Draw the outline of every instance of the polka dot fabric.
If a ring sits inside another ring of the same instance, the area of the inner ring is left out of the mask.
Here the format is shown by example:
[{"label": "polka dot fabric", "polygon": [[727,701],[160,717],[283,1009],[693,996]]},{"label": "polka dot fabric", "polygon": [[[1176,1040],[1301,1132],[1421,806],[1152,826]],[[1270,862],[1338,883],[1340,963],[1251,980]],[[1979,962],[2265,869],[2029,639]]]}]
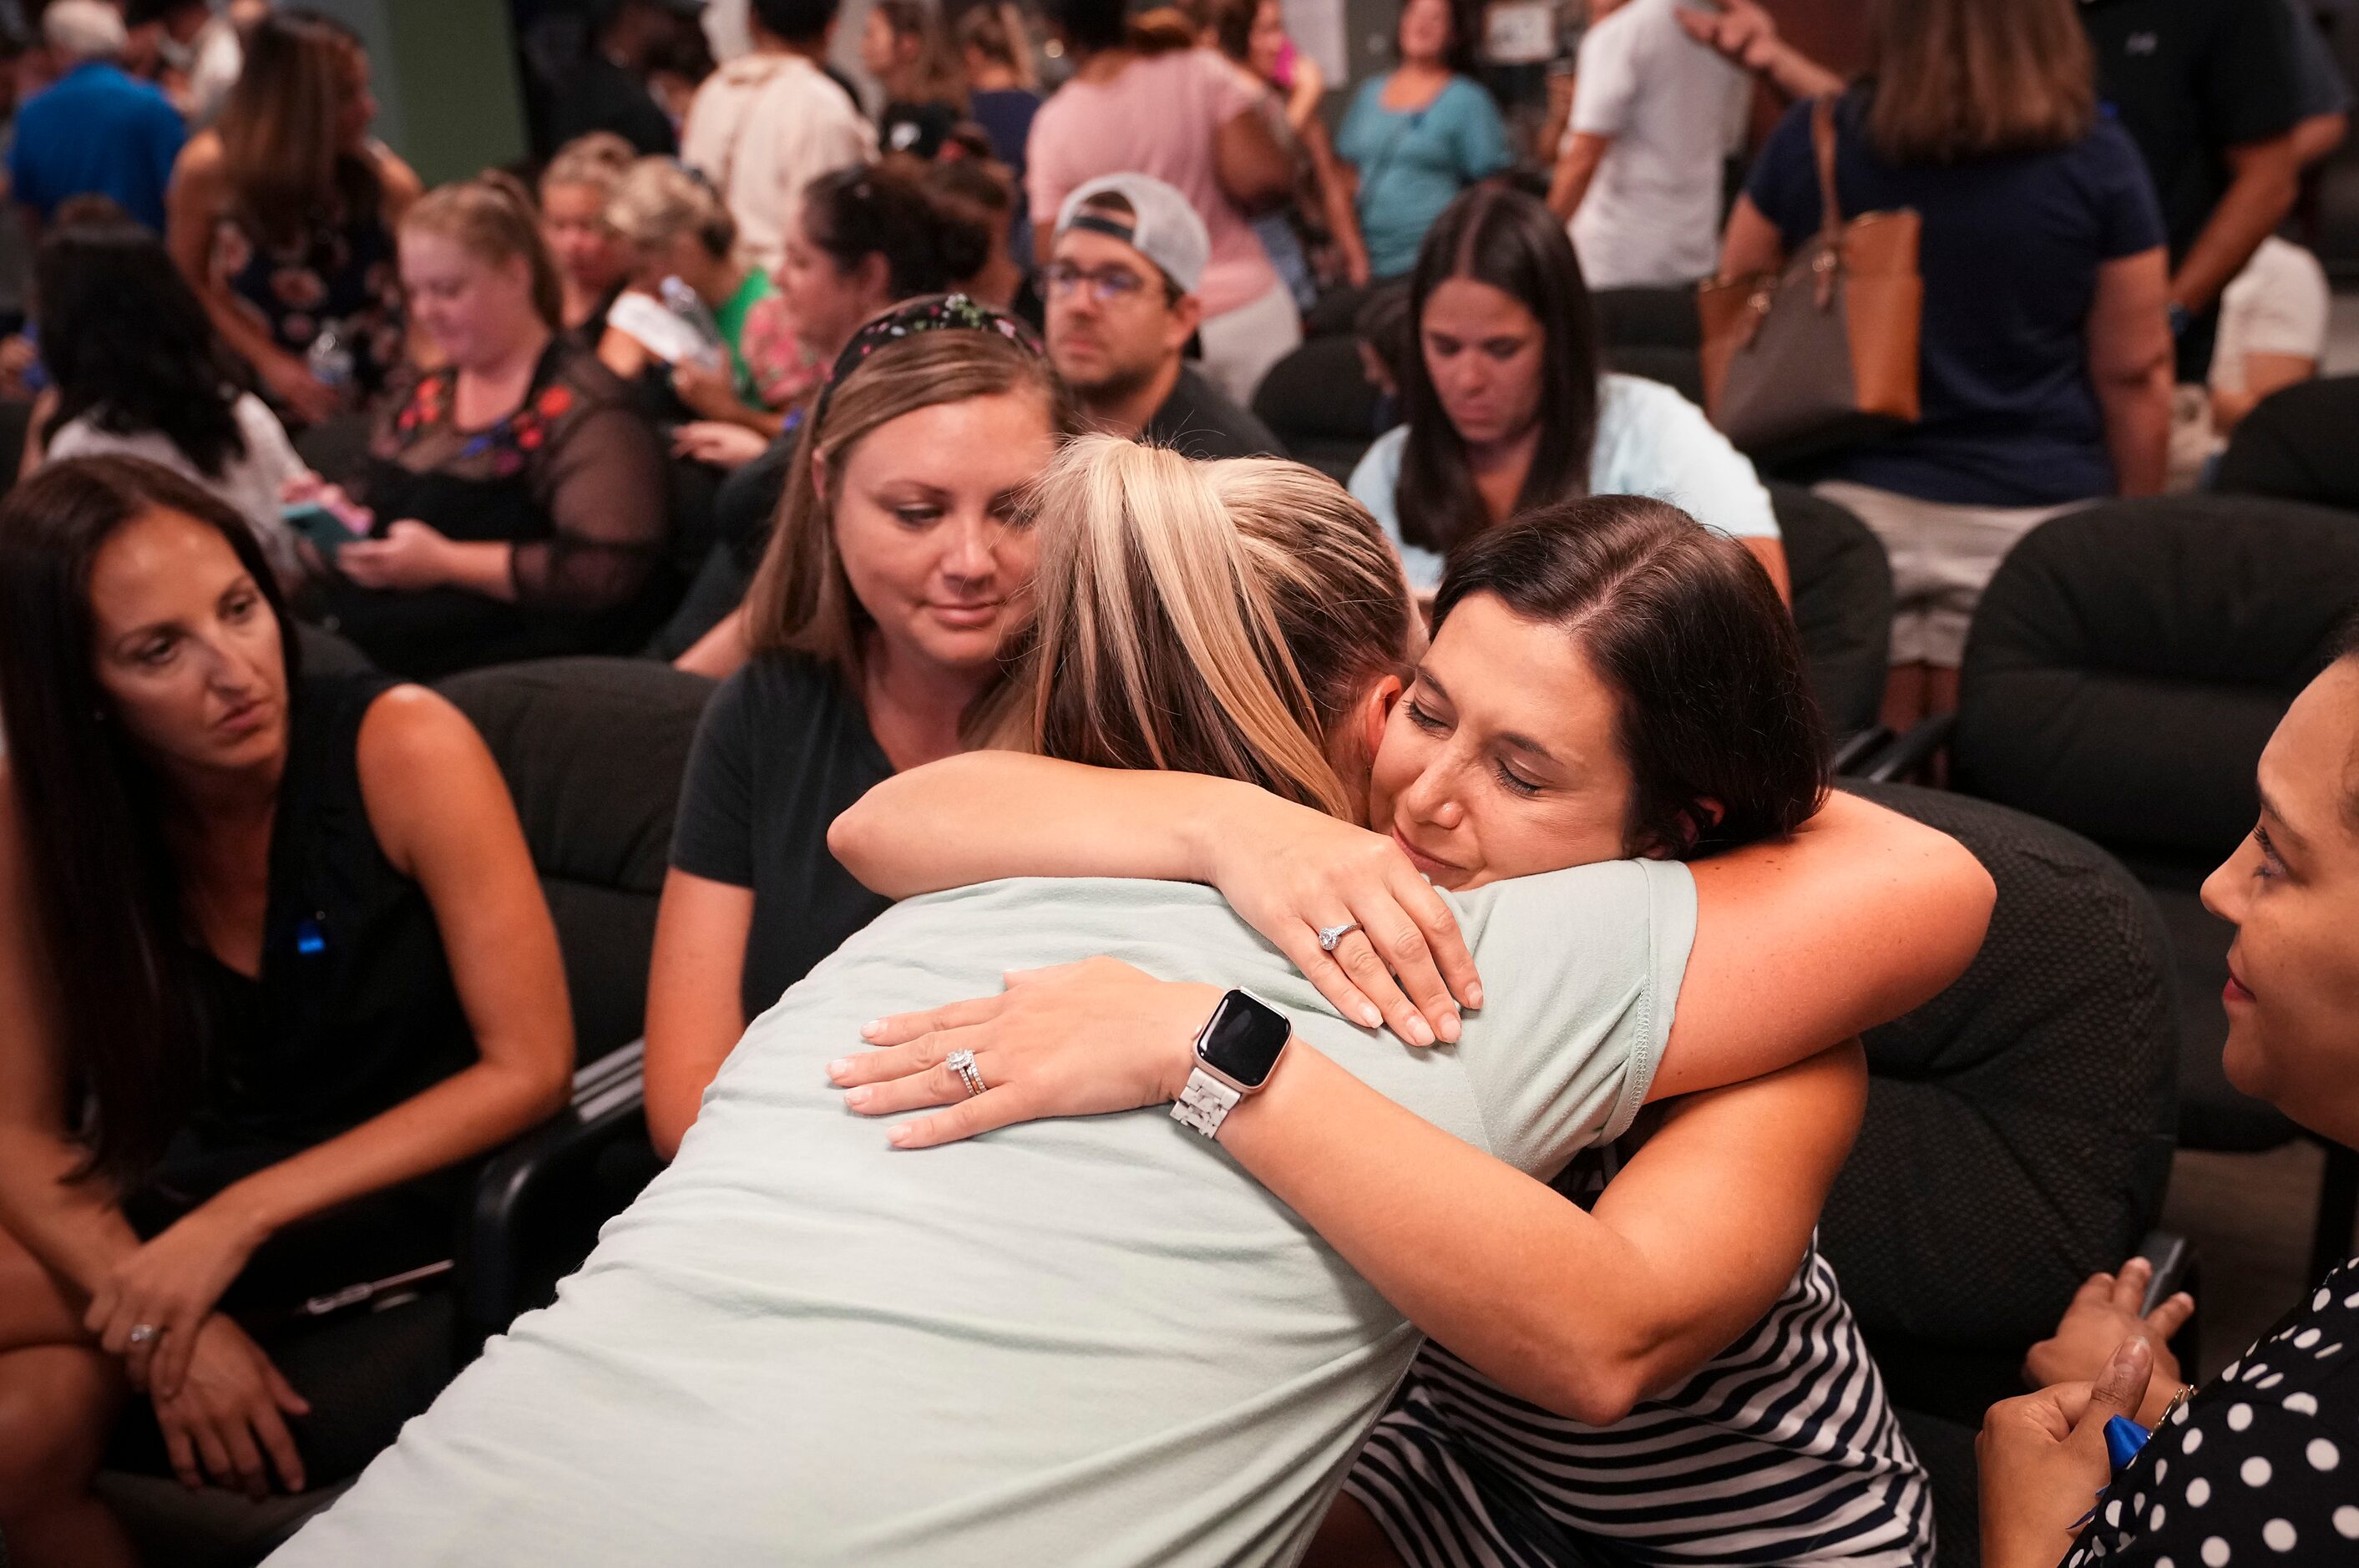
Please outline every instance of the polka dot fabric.
[{"label": "polka dot fabric", "polygon": [[2335,1269],[2294,1312],[2176,1412],[2108,1489],[2063,1568],[2121,1563],[2162,1568],[2228,1568],[2232,1564],[2359,1564],[2359,1258]]}]

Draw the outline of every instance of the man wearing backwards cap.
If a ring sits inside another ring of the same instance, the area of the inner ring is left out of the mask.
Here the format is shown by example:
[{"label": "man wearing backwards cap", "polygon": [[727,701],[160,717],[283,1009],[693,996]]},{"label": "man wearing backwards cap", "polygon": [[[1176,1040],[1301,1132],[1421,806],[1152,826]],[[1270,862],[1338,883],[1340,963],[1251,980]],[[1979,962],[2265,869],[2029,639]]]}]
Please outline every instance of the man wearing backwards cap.
[{"label": "man wearing backwards cap", "polygon": [[1210,257],[1210,239],[1202,221],[1178,189],[1149,176],[1125,172],[1091,180],[1071,191],[1057,217],[1051,260],[1043,272],[1048,349],[1053,364],[1096,428],[1172,448],[1198,460],[1284,454],[1277,439],[1260,420],[1182,362],[1182,354],[1202,315],[1195,289]]}]

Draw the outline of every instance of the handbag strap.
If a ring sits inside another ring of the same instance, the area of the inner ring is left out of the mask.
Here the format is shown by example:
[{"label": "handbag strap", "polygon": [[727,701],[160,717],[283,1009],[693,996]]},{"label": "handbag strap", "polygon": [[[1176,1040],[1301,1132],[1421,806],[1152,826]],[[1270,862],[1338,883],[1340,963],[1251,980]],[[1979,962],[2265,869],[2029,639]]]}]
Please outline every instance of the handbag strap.
[{"label": "handbag strap", "polygon": [[1831,244],[1839,239],[1843,222],[1837,193],[1836,172],[1837,137],[1835,116],[1836,98],[1826,94],[1814,101],[1811,118],[1812,140],[1821,199],[1821,235]]}]

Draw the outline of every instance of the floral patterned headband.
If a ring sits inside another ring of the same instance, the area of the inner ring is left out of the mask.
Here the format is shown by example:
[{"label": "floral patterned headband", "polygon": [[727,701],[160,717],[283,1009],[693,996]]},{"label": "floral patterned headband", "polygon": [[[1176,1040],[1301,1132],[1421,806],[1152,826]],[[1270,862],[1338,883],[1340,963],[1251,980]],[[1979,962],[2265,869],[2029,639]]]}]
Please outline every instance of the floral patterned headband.
[{"label": "floral patterned headband", "polygon": [[940,331],[973,331],[996,333],[1036,359],[1046,353],[1038,336],[1019,319],[959,292],[911,299],[867,321],[853,335],[835,361],[815,401],[810,427],[815,431],[823,427],[829,405],[837,387],[878,348],[903,338]]}]

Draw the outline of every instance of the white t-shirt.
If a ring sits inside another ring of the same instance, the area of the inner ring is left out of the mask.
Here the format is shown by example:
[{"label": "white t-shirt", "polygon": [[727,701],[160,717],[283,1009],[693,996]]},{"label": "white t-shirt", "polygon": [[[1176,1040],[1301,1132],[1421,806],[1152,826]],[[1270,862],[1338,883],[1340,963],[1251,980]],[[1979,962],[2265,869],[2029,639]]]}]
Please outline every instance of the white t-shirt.
[{"label": "white t-shirt", "polygon": [[1750,78],[1717,53],[1689,38],[1677,21],[1677,0],[1630,0],[1588,30],[1578,50],[1573,103],[1564,136],[1585,133],[1614,138],[1568,228],[1591,289],[1683,286],[1712,275],[1717,266],[1723,160],[1738,145],[1750,99]]},{"label": "white t-shirt", "polygon": [[2245,363],[2249,354],[2261,354],[2321,360],[2326,345],[2332,300],[2331,287],[2321,264],[2309,250],[2273,235],[2266,239],[2223,292],[2209,385],[2215,390],[2238,393],[2246,391]]},{"label": "white t-shirt", "polygon": [[238,511],[249,523],[274,566],[283,572],[300,572],[291,534],[281,517],[282,497],[287,482],[307,472],[307,466],[294,451],[279,421],[259,397],[247,392],[238,397],[232,411],[247,451],[229,461],[219,477],[205,475],[167,436],[154,430],[124,435],[100,428],[86,413],[61,426],[45,451],[45,460],[103,455],[125,455],[152,460],[181,474]]},{"label": "white t-shirt", "polygon": [[1345,1021],[1209,887],[1158,881],[1015,879],[903,901],[855,935],[755,1022],[722,1067],[674,1162],[615,1220],[551,1307],[519,1319],[324,1513],[270,1560],[278,1568],[467,1564],[845,1564],[886,1568],[978,1564],[1216,1568],[1296,1561],[1420,1343],[1417,1331],[1286,1205],[1164,1108],[1022,1124],[936,1150],[895,1151],[883,1121],[853,1116],[825,1074],[867,1018],[998,991],[1001,972],[1109,953],[1161,976],[1245,987],[1290,1016],[1298,1036],[1389,1097],[1497,1158],[1542,1177],[1630,1125],[1659,1062],[1694,933],[1695,884],[1683,865],[1622,861],[1500,883],[1450,899],[1484,978],[1486,1002],[1455,1047],[1419,1051]]},{"label": "white t-shirt", "polygon": [[801,56],[756,52],[730,60],[700,86],[687,114],[681,135],[681,160],[704,173],[720,191],[738,227],[740,255],[766,272],[777,270],[787,234],[797,222],[802,189],[815,177],[876,158],[875,131],[841,87]]},{"label": "white t-shirt", "polygon": [[[1597,429],[1591,453],[1589,495],[1642,495],[1678,506],[1700,521],[1732,537],[1781,538],[1771,500],[1752,465],[1697,408],[1667,385],[1639,377],[1610,373],[1601,377]],[[1445,561],[1440,552],[1405,541],[1396,495],[1408,430],[1405,424],[1388,431],[1372,444],[1350,476],[1348,490],[1380,524],[1401,555],[1408,583],[1419,593],[1431,593],[1440,583]]]}]

